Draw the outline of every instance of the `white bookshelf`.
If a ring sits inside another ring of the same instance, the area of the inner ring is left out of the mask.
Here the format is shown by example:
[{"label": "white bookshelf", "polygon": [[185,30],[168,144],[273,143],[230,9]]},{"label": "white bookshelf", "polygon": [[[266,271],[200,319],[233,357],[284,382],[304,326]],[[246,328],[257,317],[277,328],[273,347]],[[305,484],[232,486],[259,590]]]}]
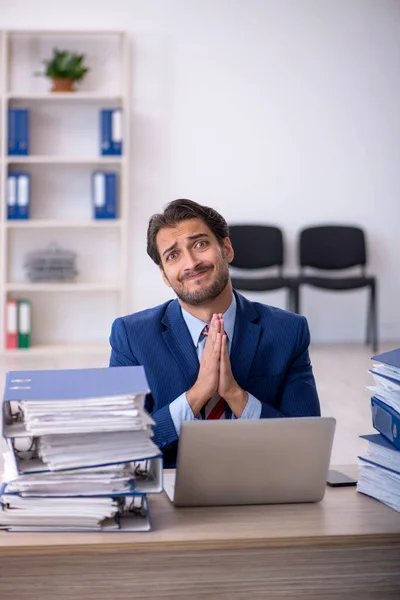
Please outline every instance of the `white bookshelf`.
[{"label": "white bookshelf", "polygon": [[59,283],[55,282],[43,283],[5,283],[5,290],[8,292],[16,292],[20,293],[27,292],[75,292],[92,292],[113,291],[118,292],[120,288],[119,283],[97,283],[89,282],[67,283]]},{"label": "white bookshelf", "polygon": [[[65,342],[66,343],[52,344],[48,345],[44,344],[37,344],[28,349],[26,349],[24,354],[28,354],[30,356],[41,356],[75,354],[80,354],[88,356],[99,355],[102,357],[107,354],[110,346],[106,343],[101,343],[93,344],[87,343],[73,344]],[[12,349],[7,350],[7,354],[13,355],[17,355],[21,353],[22,349]]]},{"label": "white bookshelf", "polygon": [[123,100],[122,96],[118,94],[111,94],[92,92],[81,92],[77,91],[73,93],[59,92],[56,94],[50,92],[36,93],[6,93],[6,100],[15,100],[24,102],[27,101],[34,101],[65,102],[78,103],[82,101],[95,101],[108,102],[112,101],[117,103]]},{"label": "white bookshelf", "polygon": [[50,165],[54,164],[77,165],[90,165],[94,166],[109,165],[121,165],[125,163],[124,157],[112,156],[99,157],[89,156],[58,156],[34,155],[32,156],[16,156],[6,157],[5,161],[7,165],[16,164],[46,164]]},{"label": "white bookshelf", "polygon": [[[107,348],[111,322],[117,316],[127,312],[127,241],[129,174],[129,49],[126,34],[121,31],[7,30],[0,33],[0,353],[41,355],[76,352],[103,352]],[[52,241],[58,242],[61,247],[76,252],[79,275],[74,282],[29,282],[23,268],[24,257],[30,251],[43,249]],[[34,72],[42,69],[42,61],[50,57],[54,47],[83,53],[90,71],[74,93],[50,93],[50,84],[45,77],[35,77]],[[32,304],[31,348],[7,350],[5,346],[5,306],[8,298],[27,298]],[[118,219],[104,220],[92,218],[92,203],[90,191],[91,172],[101,168],[118,172]],[[31,180],[31,214],[29,220],[7,220],[6,190],[7,174],[13,170],[29,172]],[[121,107],[123,111],[123,156],[100,156],[99,109]],[[30,156],[7,156],[8,107],[30,108]]]},{"label": "white bookshelf", "polygon": [[4,224],[6,229],[13,229],[17,228],[19,229],[60,228],[62,229],[67,228],[104,229],[110,228],[113,229],[123,227],[123,222],[121,219],[107,220],[83,220],[75,219],[71,220],[43,219],[29,219],[27,220],[22,220],[8,221]]}]

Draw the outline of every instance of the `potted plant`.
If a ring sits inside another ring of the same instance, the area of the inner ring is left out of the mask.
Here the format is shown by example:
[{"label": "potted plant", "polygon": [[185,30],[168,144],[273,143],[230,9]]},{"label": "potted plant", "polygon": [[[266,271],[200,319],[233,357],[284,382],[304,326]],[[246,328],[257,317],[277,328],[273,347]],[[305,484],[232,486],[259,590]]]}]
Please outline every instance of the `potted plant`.
[{"label": "potted plant", "polygon": [[83,63],[85,56],[73,53],[66,50],[59,51],[56,47],[53,51],[53,57],[49,60],[44,60],[45,70],[44,75],[52,80],[51,92],[70,92],[74,91],[74,85],[76,81],[81,81],[89,70]]}]

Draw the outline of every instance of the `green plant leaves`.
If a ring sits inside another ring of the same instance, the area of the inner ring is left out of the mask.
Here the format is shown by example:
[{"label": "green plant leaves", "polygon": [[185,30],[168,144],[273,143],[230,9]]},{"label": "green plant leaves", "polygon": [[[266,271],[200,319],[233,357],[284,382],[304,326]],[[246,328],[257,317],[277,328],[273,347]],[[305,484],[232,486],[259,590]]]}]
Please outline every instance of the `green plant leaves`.
[{"label": "green plant leaves", "polygon": [[59,51],[56,47],[53,51],[53,55],[52,59],[43,61],[45,67],[45,75],[52,79],[70,79],[74,81],[78,81],[82,79],[89,69],[82,64],[86,55],[71,53],[68,51]]}]

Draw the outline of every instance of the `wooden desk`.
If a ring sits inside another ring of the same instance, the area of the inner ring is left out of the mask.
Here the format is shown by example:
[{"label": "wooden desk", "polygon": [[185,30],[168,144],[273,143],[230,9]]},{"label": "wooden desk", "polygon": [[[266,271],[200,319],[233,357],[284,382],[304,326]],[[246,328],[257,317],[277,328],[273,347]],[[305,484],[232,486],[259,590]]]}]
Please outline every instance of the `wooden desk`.
[{"label": "wooden desk", "polygon": [[373,500],[357,493],[354,488],[328,488],[324,500],[317,504],[175,509],[164,494],[152,498],[150,502],[153,532],[138,534],[34,534],[0,533],[0,600],[91,600],[154,599],[189,600],[221,598],[228,600],[281,598],[287,600],[297,598],[330,600],[335,598],[363,600],[400,598],[400,514]]}]

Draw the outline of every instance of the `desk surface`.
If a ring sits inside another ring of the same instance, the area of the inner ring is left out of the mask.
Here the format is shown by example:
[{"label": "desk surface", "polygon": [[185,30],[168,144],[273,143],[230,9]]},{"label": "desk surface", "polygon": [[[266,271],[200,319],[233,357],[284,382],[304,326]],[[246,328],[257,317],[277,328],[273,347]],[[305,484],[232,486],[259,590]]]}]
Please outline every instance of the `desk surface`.
[{"label": "desk surface", "polygon": [[0,532],[0,556],[83,553],[88,554],[109,553],[125,551],[158,552],[175,550],[182,551],[187,550],[291,547],[323,545],[345,545],[400,544],[400,514],[380,503],[357,492],[355,487],[327,488],[325,497],[320,503],[304,504],[194,508],[175,508],[164,493],[149,498],[150,512],[153,530],[146,533],[16,533]]}]

